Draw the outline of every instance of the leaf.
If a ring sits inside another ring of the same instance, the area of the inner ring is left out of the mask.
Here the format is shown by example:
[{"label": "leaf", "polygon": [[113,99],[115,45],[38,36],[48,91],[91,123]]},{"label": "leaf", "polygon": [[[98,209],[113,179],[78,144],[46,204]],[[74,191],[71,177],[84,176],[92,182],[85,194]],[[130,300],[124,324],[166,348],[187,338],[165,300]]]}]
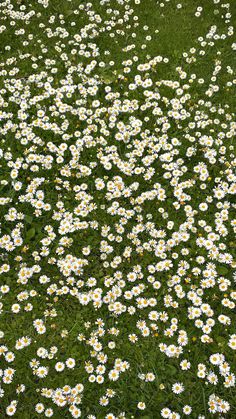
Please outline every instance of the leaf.
[{"label": "leaf", "polygon": [[27,240],[31,240],[35,235],[35,228],[32,228],[28,230],[26,234],[26,238]]},{"label": "leaf", "polygon": [[33,217],[29,215],[25,215],[25,217],[24,217],[26,222],[28,223],[32,223]]},{"label": "leaf", "polygon": [[112,73],[113,74],[104,73],[101,78],[102,80],[105,84],[109,84],[113,82],[117,79],[117,75]]},{"label": "leaf", "polygon": [[221,336],[217,336],[216,339],[217,343],[220,344],[218,343],[222,344],[225,344],[225,338]]},{"label": "leaf", "polygon": [[228,272],[228,268],[227,268],[223,266],[219,267],[218,268],[218,273],[222,275],[226,275]]},{"label": "leaf", "polygon": [[68,9],[70,10],[66,10],[64,13],[67,17],[73,14],[74,12],[74,10]]},{"label": "leaf", "polygon": [[170,365],[169,365],[165,367],[165,370],[167,370],[169,375],[172,376],[174,376],[176,374],[177,370],[174,366]]}]

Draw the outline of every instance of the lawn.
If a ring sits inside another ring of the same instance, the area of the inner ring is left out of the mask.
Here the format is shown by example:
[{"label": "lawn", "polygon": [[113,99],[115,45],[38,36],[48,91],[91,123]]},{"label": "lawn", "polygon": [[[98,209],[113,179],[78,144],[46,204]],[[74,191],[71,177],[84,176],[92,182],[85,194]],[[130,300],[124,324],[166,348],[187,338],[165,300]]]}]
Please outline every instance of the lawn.
[{"label": "lawn", "polygon": [[0,419],[74,418],[91,419],[183,419],[235,419],[236,327],[236,210],[236,161],[235,144],[236,122],[236,40],[235,36],[236,8],[234,0],[225,3],[220,0],[55,0],[2,0],[0,6]]}]

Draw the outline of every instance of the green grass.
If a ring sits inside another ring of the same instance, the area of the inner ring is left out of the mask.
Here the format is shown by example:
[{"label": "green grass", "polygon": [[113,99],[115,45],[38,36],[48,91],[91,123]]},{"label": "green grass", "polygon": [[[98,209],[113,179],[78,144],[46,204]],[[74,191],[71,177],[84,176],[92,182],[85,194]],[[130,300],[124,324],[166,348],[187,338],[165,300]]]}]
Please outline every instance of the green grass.
[{"label": "green grass", "polygon": [[[0,222],[1,324],[0,353],[1,369],[13,368],[15,372],[9,385],[0,377],[0,386],[4,391],[0,404],[0,419],[9,417],[9,408],[17,400],[16,419],[34,419],[48,415],[36,413],[35,404],[43,403],[45,409],[52,408],[55,419],[74,417],[69,410],[70,403],[59,407],[52,398],[43,396],[42,389],[56,390],[68,385],[72,388],[81,383],[84,387],[79,407],[82,418],[95,419],[133,418],[156,419],[164,417],[163,408],[171,409],[168,418],[185,418],[183,406],[191,406],[191,418],[235,418],[235,384],[227,387],[226,376],[210,360],[211,354],[223,354],[230,369],[227,375],[235,373],[235,352],[229,344],[231,336],[235,334],[235,188],[235,84],[235,37],[232,29],[235,25],[236,10],[233,0],[226,3],[209,0],[158,1],[150,0],[92,0],[88,2],[77,0],[49,0],[48,4],[12,0],[0,3]],[[102,353],[106,355],[104,381],[101,385],[88,380],[102,362],[90,344],[94,335],[102,345]],[[67,255],[88,260],[81,273],[72,271],[67,274],[60,266]],[[162,351],[160,345],[178,345],[179,331],[185,331],[187,339],[180,355],[172,357]],[[128,367],[115,382],[108,377],[117,359],[128,362]],[[223,411],[209,411],[209,399],[214,394],[230,406]],[[212,311],[198,315],[203,325],[197,326],[189,311],[206,303]],[[75,368],[56,372],[56,362],[65,362],[69,358],[76,360]],[[47,377],[40,378],[31,363],[35,359],[49,370]],[[37,351],[41,348],[57,347],[56,356],[41,359]],[[16,341],[24,336],[31,338],[30,346],[17,350]],[[116,393],[104,407],[99,402],[109,388]],[[176,103],[182,110],[182,121],[169,112]],[[46,327],[45,333],[39,334],[33,324],[40,318]],[[150,334],[144,337],[136,324],[145,321]],[[184,391],[178,395],[171,388],[177,382],[183,383]],[[25,282],[20,273],[24,266],[33,270]],[[122,304],[123,312],[113,312],[112,299]],[[204,364],[207,372],[204,378],[197,376],[199,364]],[[186,359],[192,364],[190,369],[184,371],[179,363]],[[214,191],[220,185],[226,192],[219,200]],[[171,320],[178,324],[172,336],[168,336]],[[218,380],[215,386],[206,376],[213,371]],[[154,381],[147,382],[139,375],[153,373]],[[16,358],[10,363],[4,355],[12,351]],[[212,242],[206,247],[200,245],[199,237]],[[128,281],[130,272],[138,273],[135,282]],[[211,331],[204,331],[208,320],[214,321]],[[36,212],[38,202],[51,205]],[[91,299],[86,306],[81,300],[85,293]],[[152,321],[148,315],[155,310],[159,317]],[[138,335],[136,344],[129,341],[130,334]],[[89,361],[95,370],[87,373],[85,367]],[[207,212],[199,209],[200,203],[208,203]],[[165,270],[160,263],[166,260],[172,263]],[[19,246],[14,242],[14,236],[23,239]],[[154,195],[161,187],[166,196]],[[98,189],[97,180],[103,180],[105,186]],[[12,304],[20,304],[20,311],[16,313]],[[195,16],[197,7],[202,7],[201,16]],[[142,81],[132,90],[138,75]],[[121,210],[112,214],[115,202]],[[152,64],[143,72],[139,65]],[[39,278],[44,274],[50,279],[48,283]],[[184,230],[189,234],[185,241],[181,235]],[[201,176],[205,167],[208,173],[204,180]],[[203,334],[209,334],[209,342],[204,342]],[[22,383],[25,387],[22,393],[17,390]],[[124,125],[128,136],[121,136]],[[145,409],[140,408],[139,402],[145,402]],[[211,84],[218,90],[210,93]],[[220,315],[227,316],[227,320],[219,320]],[[209,284],[209,269],[213,279]],[[146,306],[146,300],[156,304]],[[164,311],[168,319],[161,320]],[[210,231],[217,235],[209,238]],[[15,182],[21,182],[20,190]],[[97,89],[94,95],[91,86]]]}]

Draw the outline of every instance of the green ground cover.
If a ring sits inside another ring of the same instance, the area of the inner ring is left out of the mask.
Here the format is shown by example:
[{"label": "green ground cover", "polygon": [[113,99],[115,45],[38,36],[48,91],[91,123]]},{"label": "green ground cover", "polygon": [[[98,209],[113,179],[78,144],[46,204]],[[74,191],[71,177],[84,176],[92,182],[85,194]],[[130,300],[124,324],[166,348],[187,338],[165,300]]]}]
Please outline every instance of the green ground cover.
[{"label": "green ground cover", "polygon": [[7,0],[0,2],[0,336],[0,418],[33,419],[45,417],[102,419],[217,418],[235,419],[236,314],[235,197],[236,187],[235,128],[235,60],[236,42],[234,31],[236,12],[234,1],[208,0],[92,0],[87,2],[80,0]]}]

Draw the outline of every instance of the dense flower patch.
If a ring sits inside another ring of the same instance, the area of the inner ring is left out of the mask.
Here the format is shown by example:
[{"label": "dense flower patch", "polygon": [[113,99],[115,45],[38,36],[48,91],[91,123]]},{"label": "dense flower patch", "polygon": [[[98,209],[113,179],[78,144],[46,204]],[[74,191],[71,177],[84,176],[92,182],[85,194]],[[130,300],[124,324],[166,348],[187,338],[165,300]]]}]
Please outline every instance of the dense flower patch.
[{"label": "dense flower patch", "polygon": [[220,0],[199,1],[149,0],[40,0],[28,2],[21,0],[5,0],[0,3],[1,56],[0,61],[0,316],[0,418],[14,416],[20,419],[32,419],[40,417],[101,419],[132,418],[235,418],[236,310],[235,207],[236,179],[234,94],[236,82],[235,74],[234,7]]}]

